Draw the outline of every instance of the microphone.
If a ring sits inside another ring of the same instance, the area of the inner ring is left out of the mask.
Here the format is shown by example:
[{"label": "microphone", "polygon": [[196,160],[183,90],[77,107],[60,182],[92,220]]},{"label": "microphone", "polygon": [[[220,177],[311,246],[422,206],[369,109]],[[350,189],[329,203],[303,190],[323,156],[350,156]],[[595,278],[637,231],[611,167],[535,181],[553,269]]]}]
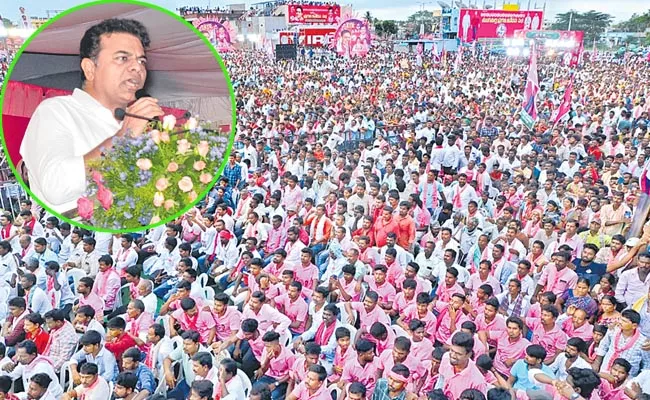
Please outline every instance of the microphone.
[{"label": "microphone", "polygon": [[[114,111],[114,115],[117,120],[122,121],[127,116],[134,118],[150,121],[151,122],[156,121],[160,121],[160,118],[157,116],[150,118],[143,116],[138,115],[129,113],[123,108],[116,108]],[[135,93],[136,100],[147,97],[152,97],[143,87],[142,89],[138,89]]]},{"label": "microphone", "polygon": [[147,117],[129,113],[123,108],[116,108],[114,111],[114,115],[117,120],[122,121],[126,116],[139,119],[150,121],[150,122],[155,121],[159,121],[158,117],[149,118]]}]

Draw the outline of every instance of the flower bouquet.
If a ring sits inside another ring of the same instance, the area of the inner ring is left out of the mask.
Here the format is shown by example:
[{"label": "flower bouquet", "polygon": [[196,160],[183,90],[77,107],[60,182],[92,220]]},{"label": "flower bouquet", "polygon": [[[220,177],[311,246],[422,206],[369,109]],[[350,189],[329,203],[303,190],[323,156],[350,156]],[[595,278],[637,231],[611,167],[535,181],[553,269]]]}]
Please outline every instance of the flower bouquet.
[{"label": "flower bouquet", "polygon": [[115,230],[134,228],[157,223],[178,214],[210,186],[218,171],[229,142],[229,135],[208,128],[209,123],[201,123],[192,117],[182,126],[176,127],[176,117],[167,114],[161,121],[150,123],[141,135],[133,136],[129,134],[113,138],[112,146],[100,159],[90,161],[86,192],[77,202],[77,211],[80,218],[94,226]]}]

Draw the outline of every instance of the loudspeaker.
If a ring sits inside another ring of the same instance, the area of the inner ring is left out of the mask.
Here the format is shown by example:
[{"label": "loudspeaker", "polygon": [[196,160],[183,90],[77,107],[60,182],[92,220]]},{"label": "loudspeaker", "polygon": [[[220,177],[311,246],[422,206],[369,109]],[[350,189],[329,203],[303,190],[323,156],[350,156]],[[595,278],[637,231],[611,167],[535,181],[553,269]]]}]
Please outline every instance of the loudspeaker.
[{"label": "loudspeaker", "polygon": [[275,53],[276,55],[276,60],[291,59],[297,59],[297,47],[293,44],[277,44]]}]

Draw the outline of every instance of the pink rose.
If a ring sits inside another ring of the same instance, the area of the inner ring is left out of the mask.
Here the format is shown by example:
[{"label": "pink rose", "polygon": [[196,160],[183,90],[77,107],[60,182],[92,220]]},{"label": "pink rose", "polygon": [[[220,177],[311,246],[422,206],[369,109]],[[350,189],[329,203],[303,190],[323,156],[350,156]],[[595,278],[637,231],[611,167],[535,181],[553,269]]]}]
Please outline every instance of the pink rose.
[{"label": "pink rose", "polygon": [[94,205],[93,201],[86,197],[82,197],[77,200],[77,210],[80,217],[86,220],[92,218],[94,211]]},{"label": "pink rose", "polygon": [[151,137],[154,142],[154,143],[159,144],[161,140],[161,134],[159,130],[152,130],[150,133]]},{"label": "pink rose", "polygon": [[175,172],[179,169],[179,165],[178,164],[174,162],[170,162],[168,165],[167,170],[169,172]]},{"label": "pink rose", "polygon": [[212,182],[213,176],[209,173],[205,173],[204,171],[199,177],[200,182],[204,184],[208,184]]},{"label": "pink rose", "polygon": [[97,185],[101,185],[101,184],[104,180],[104,179],[101,173],[95,170],[92,173],[92,179]]},{"label": "pink rose", "polygon": [[194,161],[193,167],[195,170],[200,171],[206,168],[206,164],[204,161],[200,160],[195,162]]},{"label": "pink rose", "polygon": [[175,206],[175,202],[172,200],[167,200],[164,202],[164,206],[165,210],[169,210]]},{"label": "pink rose", "polygon": [[196,200],[198,196],[199,195],[195,192],[197,191],[193,191],[189,193],[188,196],[189,201],[192,202]]},{"label": "pink rose", "polygon": [[166,178],[162,177],[164,178],[159,178],[156,182],[155,187],[156,187],[158,191],[162,192],[163,191],[170,186],[169,182]]},{"label": "pink rose", "polygon": [[156,192],[154,195],[153,199],[153,203],[155,207],[161,207],[165,201],[163,193],[160,192]]},{"label": "pink rose", "polygon": [[136,166],[142,170],[146,171],[152,168],[152,163],[150,159],[146,158],[142,159],[143,158],[136,160]]},{"label": "pink rose", "polygon": [[190,149],[191,145],[188,141],[187,139],[181,139],[177,141],[178,150],[178,154],[184,154]]},{"label": "pink rose", "polygon": [[160,140],[165,143],[169,143],[170,141],[170,137],[168,132],[164,131],[160,133]]},{"label": "pink rose", "polygon": [[97,194],[97,198],[100,203],[105,210],[107,210],[112,206],[113,202],[113,195],[111,191],[103,185],[99,185],[98,191]]},{"label": "pink rose", "polygon": [[154,215],[156,216],[153,216],[150,222],[150,226],[151,225],[155,224],[161,221],[160,217],[158,215]]},{"label": "pink rose", "polygon": [[193,187],[193,183],[190,177],[186,176],[184,176],[178,183],[179,188],[184,192],[189,192],[191,191]]},{"label": "pink rose", "polygon": [[209,145],[207,141],[200,141],[199,145],[197,146],[198,154],[202,157],[207,157],[205,156],[209,153],[210,149]]}]

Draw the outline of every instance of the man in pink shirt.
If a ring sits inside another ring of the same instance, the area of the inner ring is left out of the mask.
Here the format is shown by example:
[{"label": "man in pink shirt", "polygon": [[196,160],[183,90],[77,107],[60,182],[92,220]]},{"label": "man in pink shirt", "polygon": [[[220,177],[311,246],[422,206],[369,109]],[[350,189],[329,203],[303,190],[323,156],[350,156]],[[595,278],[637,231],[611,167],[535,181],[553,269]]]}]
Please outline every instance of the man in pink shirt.
[{"label": "man in pink shirt", "polygon": [[582,309],[575,308],[575,306],[569,306],[566,314],[570,314],[570,318],[567,318],[561,325],[561,327],[564,332],[569,338],[578,337],[588,342],[593,339],[593,325],[590,324],[587,319],[587,312]]},{"label": "man in pink shirt", "polygon": [[557,252],[552,255],[552,263],[547,265],[542,271],[533,298],[536,298],[538,293],[549,291],[553,292],[556,296],[561,297],[567,290],[575,288],[578,278],[577,274],[572,269],[568,268],[568,264],[571,258],[571,254],[567,252]]},{"label": "man in pink shirt", "polygon": [[207,308],[211,312],[215,322],[216,335],[215,342],[210,345],[217,355],[218,354],[236,341],[236,336],[242,321],[242,316],[235,306],[228,306],[230,300],[229,296],[224,293],[220,293],[215,296],[213,308]]},{"label": "man in pink shirt", "polygon": [[[530,345],[530,342],[522,337],[524,324],[520,318],[516,317],[511,317],[506,320],[506,332],[488,333],[488,337],[497,341],[497,349],[494,360],[494,368],[505,377],[508,377],[510,369],[516,361],[524,357],[526,348]],[[485,335],[485,332],[479,332],[480,336]],[[482,337],[481,340],[486,343],[486,338]]]},{"label": "man in pink shirt", "polygon": [[359,339],[356,344],[356,349],[357,357],[348,361],[344,366],[341,378],[338,383],[338,387],[343,390],[342,396],[341,400],[345,400],[347,389],[351,383],[358,382],[364,385],[367,391],[367,398],[372,398],[372,395],[376,381],[377,362],[375,359],[375,344],[365,339]]},{"label": "man in pink shirt", "polygon": [[113,258],[109,255],[103,255],[98,259],[99,271],[96,277],[92,291],[98,296],[104,300],[104,308],[107,310],[113,310],[115,306],[117,296],[121,286],[121,280],[119,274],[113,267]]},{"label": "man in pink shirt", "polygon": [[387,315],[378,305],[379,296],[376,292],[371,291],[367,292],[363,302],[345,302],[345,308],[348,315],[348,323],[354,324],[355,320],[355,312],[358,313],[358,318],[360,322],[360,327],[357,333],[357,338],[361,337],[369,332],[371,326],[376,322],[381,322],[388,326],[392,323]]},{"label": "man in pink shirt", "polygon": [[254,319],[244,319],[239,330],[236,335],[236,342],[228,348],[233,360],[239,363],[241,369],[249,376],[253,376],[255,372],[259,369],[262,358],[262,354],[265,348],[262,334],[258,328],[258,322]]},{"label": "man in pink shirt", "polygon": [[416,295],[416,304],[410,305],[405,309],[397,320],[396,324],[406,331],[408,332],[408,327],[411,321],[416,319],[422,321],[425,325],[425,336],[432,339],[435,337],[435,333],[437,329],[438,323],[436,316],[428,309],[431,302],[429,294],[423,292]]},{"label": "man in pink shirt", "polygon": [[392,304],[395,298],[396,292],[395,287],[390,284],[387,280],[387,267],[383,265],[376,265],[373,272],[373,276],[365,275],[359,280],[367,282],[368,283],[369,289],[375,292],[379,295],[379,305],[383,310],[390,311],[392,308]]},{"label": "man in pink shirt", "polygon": [[382,378],[388,379],[392,368],[397,364],[402,364],[408,368],[410,372],[408,383],[408,387],[415,388],[415,384],[426,374],[426,368],[425,363],[421,363],[420,359],[411,356],[411,340],[403,335],[395,339],[392,349],[383,350],[378,358],[376,376],[377,381]]},{"label": "man in pink shirt", "polygon": [[204,344],[212,344],[216,333],[215,321],[211,313],[207,311],[199,310],[195,301],[191,298],[185,298],[181,300],[181,308],[176,310],[171,314],[169,323],[170,325],[170,332],[172,337],[177,335],[176,323],[178,323],[181,331],[192,330],[198,332],[201,336],[201,342]]},{"label": "man in pink shirt", "polygon": [[449,302],[452,296],[457,293],[464,294],[465,292],[463,288],[457,283],[459,272],[455,267],[451,267],[447,269],[445,277],[444,283],[438,285],[438,288],[436,292],[436,299],[445,302]]},{"label": "man in pink shirt", "polygon": [[470,294],[476,292],[481,285],[486,284],[490,285],[492,287],[494,295],[501,293],[501,285],[499,281],[495,276],[490,274],[492,266],[490,260],[484,260],[480,262],[478,272],[471,275],[468,281],[465,286],[469,290]]},{"label": "man in pink shirt", "polygon": [[267,384],[272,393],[272,400],[277,400],[284,399],[286,393],[289,377],[289,373],[294,362],[294,354],[279,342],[280,336],[277,332],[270,331],[265,333],[262,339],[264,343],[264,349],[262,353],[261,367],[254,373],[258,383],[262,383]]},{"label": "man in pink shirt", "polygon": [[450,337],[458,330],[459,330],[463,322],[469,321],[469,317],[465,315],[462,309],[467,297],[460,293],[455,293],[452,297],[449,303],[438,301],[436,302],[435,306],[439,313],[438,318],[438,327],[434,338],[441,344],[447,343]]},{"label": "man in pink shirt", "polygon": [[487,384],[482,374],[471,358],[474,341],[472,335],[464,332],[456,332],[452,338],[450,349],[442,358],[439,369],[439,382],[442,381],[441,387],[446,396],[450,399],[460,399],[461,393],[466,389],[476,389],[485,395],[487,390]]},{"label": "man in pink shirt", "polygon": [[397,293],[393,302],[391,311],[388,313],[392,317],[399,317],[407,307],[411,306],[416,304],[416,299],[415,294],[417,285],[415,280],[411,279],[405,279],[401,284],[402,290],[398,293]]},{"label": "man in pink shirt", "polygon": [[297,185],[298,181],[298,177],[293,175],[287,178],[287,185],[284,189],[284,194],[282,202],[282,205],[287,209],[291,207],[296,210],[300,210],[302,205],[303,199],[303,193],[301,188]]},{"label": "man in pink shirt", "polygon": [[556,356],[562,352],[566,346],[568,338],[566,334],[560,328],[556,323],[559,313],[554,305],[546,305],[541,307],[541,316],[538,318],[526,318],[526,324],[533,333],[532,338],[532,343],[541,345],[546,350],[546,354],[545,364],[549,365],[555,360]]},{"label": "man in pink shirt", "polygon": [[95,312],[95,317],[98,321],[103,322],[104,302],[96,293],[92,292],[92,289],[94,285],[94,280],[89,277],[84,277],[79,280],[77,287],[77,293],[79,296],[78,304],[73,309],[75,312],[80,306],[89,305]]},{"label": "man in pink shirt", "polygon": [[331,400],[331,396],[327,386],[327,372],[323,366],[315,364],[309,367],[305,380],[302,382],[288,395],[287,400]]},{"label": "man in pink shirt", "polygon": [[258,321],[260,331],[263,332],[273,330],[281,334],[285,333],[287,331],[291,321],[288,317],[281,313],[275,308],[269,304],[266,303],[266,297],[263,292],[257,291],[252,293],[251,297],[248,303],[243,309],[242,318],[246,319],[250,318]]},{"label": "man in pink shirt", "polygon": [[[264,250],[264,255],[272,255],[276,250],[283,249],[285,245],[287,240],[287,236],[286,229],[282,224],[283,218],[279,215],[274,215],[272,218],[272,228],[268,232],[268,236]],[[270,258],[271,256],[267,257]]]},{"label": "man in pink shirt", "polygon": [[295,335],[302,334],[305,330],[306,323],[307,323],[309,307],[304,299],[301,295],[302,289],[302,283],[294,281],[289,286],[288,293],[277,296],[274,300],[274,302],[281,312],[291,320],[289,327],[290,332]]},{"label": "man in pink shirt", "polygon": [[302,248],[300,258],[301,264],[291,267],[294,272],[294,279],[299,282],[305,287],[313,291],[318,286],[319,272],[317,267],[311,262],[312,258],[312,250],[309,248]]},{"label": "man in pink shirt", "polygon": [[[476,316],[475,322],[478,331],[489,332],[495,332],[500,333],[506,331],[506,321],[503,315],[498,313],[499,303],[496,298],[490,298],[485,302],[484,312]],[[486,336],[487,343],[485,343],[487,350],[487,345],[496,346],[496,340],[488,340]]]}]

